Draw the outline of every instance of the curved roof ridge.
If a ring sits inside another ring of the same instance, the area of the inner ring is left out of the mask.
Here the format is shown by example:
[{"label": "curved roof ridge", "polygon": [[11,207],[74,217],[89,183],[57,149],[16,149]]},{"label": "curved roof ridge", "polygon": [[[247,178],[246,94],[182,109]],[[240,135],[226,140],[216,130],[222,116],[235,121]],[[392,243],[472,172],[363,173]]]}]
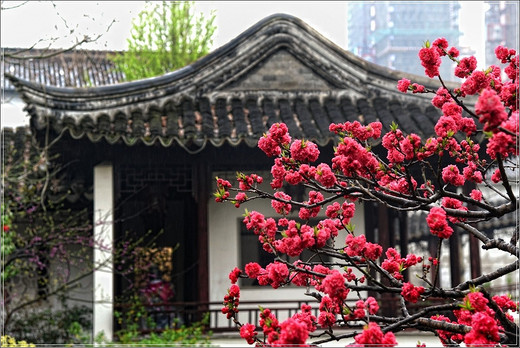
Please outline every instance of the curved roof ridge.
[{"label": "curved roof ridge", "polygon": [[[75,96],[80,98],[98,95],[108,96],[135,92],[149,88],[155,88],[171,84],[192,77],[209,66],[214,62],[220,60],[247,43],[247,41],[255,39],[255,35],[268,29],[274,34],[285,35],[286,39],[301,40],[301,36],[305,34],[309,35],[321,45],[323,45],[334,54],[353,65],[381,78],[394,80],[403,76],[411,76],[408,74],[392,70],[367,61],[350,52],[343,49],[314,29],[301,19],[288,14],[278,13],[266,17],[247,29],[227,43],[194,62],[182,68],[155,77],[109,85],[90,87],[61,87],[45,85],[20,78],[8,73],[4,75],[16,86],[23,87],[53,96]],[[414,81],[427,85],[431,82],[424,77],[413,75]],[[297,31],[283,30],[283,25],[291,27],[297,27]]]}]

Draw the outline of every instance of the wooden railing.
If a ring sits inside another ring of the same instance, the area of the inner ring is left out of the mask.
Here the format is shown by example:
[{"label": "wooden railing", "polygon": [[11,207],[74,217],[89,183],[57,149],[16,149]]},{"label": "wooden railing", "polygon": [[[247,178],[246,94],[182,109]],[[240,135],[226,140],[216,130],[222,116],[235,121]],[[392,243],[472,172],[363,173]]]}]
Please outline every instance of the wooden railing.
[{"label": "wooden railing", "polygon": [[[173,302],[165,303],[147,304],[143,305],[149,318],[155,323],[155,327],[148,327],[143,319],[140,324],[140,332],[145,333],[152,331],[162,331],[162,329],[176,325],[188,324],[201,320],[205,313],[209,313],[209,322],[208,329],[214,332],[223,332],[236,330],[236,326],[232,320],[228,320],[221,312],[223,306],[222,302]],[[239,312],[237,316],[240,322],[246,322],[259,325],[260,304],[263,308],[269,308],[281,322],[290,317],[301,309],[301,305],[305,303],[311,306],[313,314],[317,317],[319,316],[319,304],[315,301],[289,301],[277,300],[263,301],[241,301],[239,307]],[[492,288],[488,290],[491,295],[511,293],[513,300],[518,301],[518,289],[514,286]],[[427,305],[432,305],[445,303],[445,300],[440,298],[432,298],[425,302],[418,302],[415,304],[409,304],[409,311],[414,312]],[[124,313],[132,308],[130,304],[121,304],[116,306],[116,310],[122,313],[124,318]],[[348,301],[349,306],[355,306],[355,300]],[[379,305],[384,307],[384,303]]]},{"label": "wooden railing", "polygon": [[[200,320],[205,313],[209,313],[209,325],[208,329],[214,332],[236,331],[236,325],[221,312],[223,306],[222,302],[173,302],[169,303],[142,304],[147,314],[151,321],[155,323],[155,327],[148,327],[144,318],[140,323],[140,330],[143,334],[152,331],[160,331],[165,328],[174,325],[188,324]],[[237,315],[238,321],[251,323],[259,325],[260,304],[263,308],[269,308],[280,321],[282,321],[290,317],[300,310],[302,304],[307,304],[311,306],[313,314],[317,317],[319,314],[319,303],[312,301],[291,301],[277,300],[263,301],[241,301],[239,307],[239,312]],[[131,305],[127,304],[120,304],[115,306],[124,318],[126,312],[131,309]],[[355,300],[348,304],[354,306]]]}]

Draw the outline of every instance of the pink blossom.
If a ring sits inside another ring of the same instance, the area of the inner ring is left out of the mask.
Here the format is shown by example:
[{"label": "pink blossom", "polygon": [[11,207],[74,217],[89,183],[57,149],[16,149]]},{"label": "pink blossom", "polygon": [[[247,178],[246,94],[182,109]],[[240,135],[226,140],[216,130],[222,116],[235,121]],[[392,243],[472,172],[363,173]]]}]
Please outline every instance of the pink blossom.
[{"label": "pink blossom", "polygon": [[440,56],[445,56],[449,45],[448,46],[448,42],[445,38],[441,37],[443,38],[437,38],[437,39],[433,41],[432,46],[437,48],[438,52]]},{"label": "pink blossom", "polygon": [[473,315],[471,319],[471,331],[464,336],[464,343],[468,346],[475,346],[479,347],[486,346],[494,346],[500,341],[499,330],[496,321],[491,317],[487,314],[483,312],[478,312]]},{"label": "pink blossom", "polygon": [[344,278],[338,270],[332,270],[330,274],[326,276],[322,283],[322,291],[328,295],[332,299],[339,302],[343,301],[347,296],[349,289],[346,288]]},{"label": "pink blossom", "polygon": [[291,154],[294,159],[303,163],[308,163],[313,162],[317,160],[319,155],[319,151],[317,145],[310,141],[302,140],[295,140],[290,147]]},{"label": "pink blossom", "polygon": [[[486,151],[492,159],[496,158],[498,154],[504,157],[511,155],[516,155],[519,153],[519,149],[517,145],[517,137],[512,136],[512,135],[502,131],[497,131],[493,135],[489,141]],[[517,109],[506,121],[501,124],[501,127],[509,131],[518,135],[519,119],[519,114]]]},{"label": "pink blossom", "polygon": [[365,305],[369,313],[369,314],[374,315],[379,311],[379,307],[378,303],[374,298],[370,296],[370,298],[369,296],[365,302]]},{"label": "pink blossom", "polygon": [[282,263],[276,262],[269,264],[266,268],[267,274],[269,281],[269,282],[274,289],[278,288],[281,284],[285,282],[289,274],[289,271],[286,265]]},{"label": "pink blossom", "polygon": [[239,277],[239,276],[242,272],[239,268],[235,267],[229,274],[229,279],[231,280],[232,284],[235,284],[237,281]]},{"label": "pink blossom", "polygon": [[446,213],[443,208],[437,207],[431,208],[426,220],[432,234],[437,236],[441,238],[448,238],[453,234],[453,229],[448,225],[446,217]]},{"label": "pink blossom", "polygon": [[315,172],[315,178],[319,183],[328,188],[329,188],[335,185],[337,181],[336,177],[332,171],[328,164],[322,163],[317,166],[316,174]]},{"label": "pink blossom", "polygon": [[440,117],[435,126],[434,129],[437,136],[444,138],[449,136],[453,136],[456,133],[458,129],[457,125],[455,121],[452,117],[448,117],[444,115]]},{"label": "pink blossom", "polygon": [[475,105],[475,113],[480,116],[479,121],[480,123],[484,124],[484,131],[490,131],[496,129],[501,123],[507,120],[507,113],[499,97],[496,92],[490,88],[486,88],[480,95],[476,104]]},{"label": "pink blossom", "polygon": [[447,89],[443,87],[439,87],[434,98],[432,100],[432,105],[438,108],[442,108],[442,107],[445,103],[453,101],[452,100],[452,98]]},{"label": "pink blossom", "polygon": [[261,266],[257,263],[255,262],[251,262],[245,265],[245,271],[248,277],[251,278],[256,278],[263,270]]},{"label": "pink blossom", "polygon": [[421,294],[425,292],[425,288],[421,286],[417,287],[412,284],[408,282],[407,282],[403,284],[401,295],[403,296],[405,300],[409,302],[416,303],[418,300]]},{"label": "pink blossom", "polygon": [[422,85],[415,83],[413,83],[412,86],[412,91],[414,94],[417,93],[425,93],[425,87]]},{"label": "pink blossom", "polygon": [[287,202],[291,201],[291,196],[280,191],[279,191],[274,194],[274,198],[275,197],[284,201],[286,202],[284,202],[279,201],[275,199],[271,200],[271,205],[273,208],[278,214],[285,215],[289,214],[292,208],[291,204]]},{"label": "pink blossom", "polygon": [[278,345],[294,345],[299,346],[305,343],[308,337],[309,333],[306,323],[300,321],[293,318],[290,318],[281,323],[281,330],[278,341],[272,342]]},{"label": "pink blossom", "polygon": [[510,56],[509,53],[509,49],[506,47],[500,45],[495,48],[495,55],[501,62],[502,63],[506,63]]},{"label": "pink blossom", "polygon": [[464,78],[472,74],[472,72],[476,69],[477,65],[477,61],[475,57],[471,56],[472,57],[466,57],[461,59],[459,63],[455,69],[455,76],[459,77],[460,78]]},{"label": "pink blossom", "polygon": [[264,136],[260,138],[258,142],[258,146],[267,156],[271,157],[275,157],[281,154],[281,149],[279,145],[273,138],[268,136],[269,135],[264,135]]},{"label": "pink blossom", "polygon": [[442,178],[445,183],[454,185],[455,186],[460,186],[464,185],[465,180],[463,175],[461,175],[457,166],[453,165],[448,165],[443,169],[442,174]]},{"label": "pink blossom", "polygon": [[501,181],[502,180],[501,175],[500,169],[497,168],[494,172],[491,177],[491,180],[495,183],[497,183]]},{"label": "pink blossom", "polygon": [[509,79],[516,81],[518,81],[519,73],[519,56],[515,56],[517,57],[512,58],[510,63],[504,70]]},{"label": "pink blossom", "polygon": [[458,49],[454,47],[452,47],[448,50],[448,54],[452,57],[455,58],[459,56],[459,54],[460,54]]},{"label": "pink blossom", "polygon": [[398,81],[397,88],[400,91],[404,93],[406,93],[411,83],[411,81],[405,78],[402,78],[402,79]]},{"label": "pink blossom", "polygon": [[480,190],[474,189],[473,189],[470,194],[470,197],[475,200],[477,201],[481,201],[482,199],[482,192]]},{"label": "pink blossom", "polygon": [[419,52],[419,56],[422,65],[425,69],[425,74],[431,78],[439,75],[439,67],[441,63],[441,59],[437,47],[430,47],[428,48],[422,48]]},{"label": "pink blossom", "polygon": [[374,322],[370,322],[366,327],[365,325],[363,332],[355,336],[355,342],[360,345],[368,347],[380,346],[383,347],[392,347],[397,345],[395,335],[391,332],[384,334],[378,324]]},{"label": "pink blossom", "polygon": [[323,311],[321,312],[320,313],[318,319],[318,323],[322,328],[326,328],[334,325],[336,321],[336,315],[333,313]]},{"label": "pink blossom", "polygon": [[248,323],[245,323],[240,329],[240,336],[246,340],[248,344],[252,345],[255,341],[256,335],[258,334],[256,331],[256,326],[252,324]]}]

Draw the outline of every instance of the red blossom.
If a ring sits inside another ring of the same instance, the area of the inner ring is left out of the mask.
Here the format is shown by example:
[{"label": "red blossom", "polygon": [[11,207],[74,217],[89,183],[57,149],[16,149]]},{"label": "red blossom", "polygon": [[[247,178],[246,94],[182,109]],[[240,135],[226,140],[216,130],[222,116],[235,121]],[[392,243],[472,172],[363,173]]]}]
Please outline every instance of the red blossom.
[{"label": "red blossom", "polygon": [[238,309],[240,293],[240,289],[237,284],[233,284],[228,290],[228,294],[224,296],[224,306],[221,311],[222,313],[226,315],[228,319],[235,316],[236,313],[238,313]]},{"label": "red blossom", "polygon": [[442,178],[445,183],[454,185],[455,186],[460,186],[464,185],[465,180],[463,175],[461,175],[457,166],[453,165],[449,165],[443,169],[442,172]]},{"label": "red blossom", "polygon": [[411,81],[405,78],[402,78],[402,79],[398,81],[397,88],[400,91],[404,93],[406,93],[407,92],[409,87],[411,83]]},{"label": "red blossom", "polygon": [[294,159],[303,163],[308,163],[313,162],[317,160],[319,156],[319,151],[317,145],[310,141],[302,140],[295,140],[290,147],[291,154]]},{"label": "red blossom", "polygon": [[433,41],[432,46],[437,48],[438,52],[440,56],[445,56],[449,45],[448,46],[448,41],[444,38],[437,38],[437,39]]},{"label": "red blossom", "polygon": [[458,49],[454,47],[452,47],[448,50],[448,54],[452,57],[454,58],[458,57],[460,53]]},{"label": "red blossom", "polygon": [[468,346],[474,346],[478,347],[487,346],[494,346],[500,342],[499,330],[496,321],[491,317],[487,314],[483,312],[478,312],[473,315],[471,321],[471,331],[464,336],[464,343]]},{"label": "red blossom", "polygon": [[271,205],[273,208],[278,214],[285,215],[289,214],[292,208],[291,204],[286,202],[291,201],[291,196],[280,191],[279,191],[274,194],[275,197],[284,201],[286,201],[284,202],[273,199],[271,202]]},{"label": "red blossom", "polygon": [[517,109],[506,121],[501,124],[502,128],[507,130],[518,135],[516,137],[510,134],[503,131],[499,131],[493,134],[489,141],[486,151],[492,159],[496,158],[498,154],[502,155],[504,157],[511,155],[518,155],[519,151],[519,148],[517,143],[518,139],[519,119],[519,113]]},{"label": "red blossom", "polygon": [[439,67],[441,63],[441,59],[437,47],[428,47],[422,48],[419,52],[419,56],[422,65],[425,69],[425,74],[431,78],[439,75]]},{"label": "red blossom", "polygon": [[240,336],[246,340],[249,345],[253,344],[258,333],[256,330],[256,326],[252,324],[248,323],[245,323],[240,329]]},{"label": "red blossom", "polygon": [[498,167],[494,172],[491,177],[491,180],[495,183],[497,183],[501,181],[502,180],[501,175],[500,169]]},{"label": "red blossom", "polygon": [[369,313],[369,314],[374,315],[379,311],[379,306],[378,302],[374,298],[370,296],[370,298],[369,296],[365,302],[365,305]]},{"label": "red blossom", "polygon": [[501,310],[505,312],[509,310],[516,311],[518,311],[518,302],[516,302],[512,301],[511,297],[507,295],[496,295],[492,297],[492,299],[501,309]]},{"label": "red blossom", "polygon": [[412,86],[412,91],[414,94],[417,93],[425,93],[425,87],[422,85],[415,83],[413,83]]},{"label": "red blossom", "polygon": [[355,336],[355,342],[359,345],[367,347],[381,346],[382,347],[392,347],[397,345],[395,335],[391,332],[384,334],[378,324],[374,322],[370,322],[364,329],[362,333]]},{"label": "red blossom", "polygon": [[501,102],[500,98],[494,90],[490,88],[486,88],[481,93],[475,106],[475,113],[480,116],[479,121],[480,123],[484,124],[484,131],[490,131],[495,130],[501,123],[507,120],[507,113],[505,110],[504,106]]},{"label": "red blossom", "polygon": [[232,284],[235,284],[238,280],[239,276],[242,272],[239,268],[235,267],[229,274],[229,279],[231,280]]},{"label": "red blossom", "polygon": [[488,301],[481,292],[475,291],[477,292],[471,292],[466,295],[463,301],[467,301],[470,305],[473,310],[477,312],[479,312],[486,311],[488,307],[487,308]]},{"label": "red blossom", "polygon": [[489,86],[490,79],[485,72],[481,71],[474,71],[463,83],[461,86],[461,91],[467,95],[472,95],[477,93]]},{"label": "red blossom", "polygon": [[274,289],[278,288],[280,285],[286,281],[289,274],[288,267],[284,264],[279,262],[275,262],[267,265],[266,270],[269,283]]},{"label": "red blossom", "polygon": [[426,219],[426,220],[432,234],[437,236],[441,238],[448,238],[453,234],[453,229],[448,225],[446,217],[446,213],[443,208],[437,207],[432,207]]},{"label": "red blossom", "polygon": [[[442,200],[442,206],[446,208],[453,209],[455,209],[463,211],[467,211],[468,209],[467,207],[463,206],[463,203],[459,200],[449,197],[444,197]],[[448,217],[449,221],[454,223],[460,221],[464,221],[464,219],[463,218],[453,217],[449,216],[451,217]]]},{"label": "red blossom", "polygon": [[321,184],[327,188],[329,188],[335,185],[337,181],[335,174],[332,171],[328,164],[322,163],[317,166],[317,169],[315,175],[315,179]]},{"label": "red blossom", "polygon": [[248,277],[251,278],[255,278],[263,271],[264,271],[260,265],[258,263],[254,262],[251,262],[245,265],[245,271]]},{"label": "red blossom", "polygon": [[412,283],[407,282],[403,284],[401,295],[403,296],[405,300],[409,302],[416,303],[418,300],[421,294],[425,292],[425,288],[421,286],[417,287],[412,284]]},{"label": "red blossom", "polygon": [[476,68],[477,66],[477,61],[475,57],[471,56],[469,57],[462,58],[455,69],[455,76],[459,77],[460,78],[466,78],[466,77],[471,75]]},{"label": "red blossom", "polygon": [[497,58],[502,62],[500,63],[506,63],[510,58],[509,49],[506,47],[500,45],[495,48],[495,54]]},{"label": "red blossom", "polygon": [[439,87],[434,98],[432,100],[432,105],[438,108],[442,108],[442,107],[445,103],[450,102],[453,100],[447,89],[443,87]]},{"label": "red blossom", "polygon": [[321,286],[322,291],[328,295],[332,299],[338,302],[342,302],[347,296],[349,291],[346,287],[344,278],[338,270],[332,270],[330,274],[326,276],[322,282],[322,288]]},{"label": "red blossom", "polygon": [[293,318],[289,318],[281,323],[281,330],[279,335],[279,339],[275,342],[270,342],[278,345],[294,345],[299,346],[304,345],[309,335],[306,323]]},{"label": "red blossom", "polygon": [[477,201],[481,201],[482,199],[482,192],[480,190],[474,189],[473,189],[470,194],[470,197],[475,200]]}]

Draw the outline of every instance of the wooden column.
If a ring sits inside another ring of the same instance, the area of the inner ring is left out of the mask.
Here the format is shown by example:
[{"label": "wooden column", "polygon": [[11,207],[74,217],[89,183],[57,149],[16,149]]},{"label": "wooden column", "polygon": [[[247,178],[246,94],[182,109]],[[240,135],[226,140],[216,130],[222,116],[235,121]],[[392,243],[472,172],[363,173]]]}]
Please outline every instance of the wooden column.
[{"label": "wooden column", "polygon": [[[473,234],[469,233],[469,239],[470,261],[470,266],[471,266],[470,270],[471,278],[477,278],[482,274],[481,269],[481,265],[480,250],[479,241]],[[463,191],[465,195],[469,196],[471,191],[476,187],[475,183],[469,181],[463,186]],[[467,208],[472,211],[475,207],[471,205]]]},{"label": "wooden column", "polygon": [[198,255],[198,298],[199,302],[209,302],[209,271],[208,251],[209,247],[208,238],[208,206],[210,182],[208,163],[202,161],[197,163],[195,168],[196,190],[197,212],[197,233]]},{"label": "wooden column", "polygon": [[[401,211],[396,215],[398,215],[399,227],[399,240],[401,255],[404,259],[408,254],[408,246],[409,242],[408,235],[408,220],[406,212]],[[410,273],[407,268],[403,273],[404,279],[405,281],[409,281]]]},{"label": "wooden column", "polygon": [[93,296],[93,337],[102,332],[108,341],[113,341],[113,303],[114,297],[113,259],[112,255],[114,228],[114,190],[113,167],[111,163],[103,163],[94,167],[94,214],[93,218],[94,226],[94,240],[98,243],[102,243],[106,249],[101,249],[99,246],[94,249]]},{"label": "wooden column", "polygon": [[[364,208],[365,232],[366,241],[374,243],[378,242],[376,239],[376,231],[378,230],[377,213],[377,206],[375,203],[368,201],[363,202]],[[367,295],[375,298],[379,297],[377,293],[373,291],[368,291]],[[372,277],[376,277],[376,271],[372,266],[370,269],[370,274]],[[368,284],[373,285],[369,280]]]},{"label": "wooden column", "polygon": [[449,239],[450,259],[450,268],[451,286],[454,287],[461,283],[460,254],[460,239],[459,234],[458,227],[455,227],[452,235]]},{"label": "wooden column", "polygon": [[[388,248],[392,246],[391,244],[391,235],[390,237],[391,230],[389,224],[390,223],[389,216],[389,209],[385,206],[379,203],[377,212],[378,222],[378,243],[382,246],[383,250],[383,257],[385,257],[384,254]],[[393,294],[385,292],[381,294],[380,302],[381,306],[381,314],[387,316],[394,316],[397,310],[397,306],[399,302]],[[381,280],[383,284],[389,285],[389,281],[385,278],[382,278]]]}]

